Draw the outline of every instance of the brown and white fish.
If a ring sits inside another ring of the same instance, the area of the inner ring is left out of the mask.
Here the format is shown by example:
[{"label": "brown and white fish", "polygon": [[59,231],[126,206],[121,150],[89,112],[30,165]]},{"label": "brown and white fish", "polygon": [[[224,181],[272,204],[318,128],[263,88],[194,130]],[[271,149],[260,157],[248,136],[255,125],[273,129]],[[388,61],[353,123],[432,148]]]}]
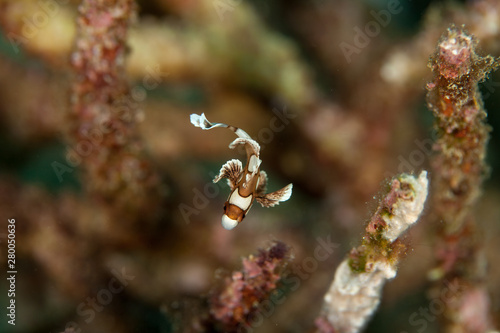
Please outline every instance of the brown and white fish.
[{"label": "brown and white fish", "polygon": [[292,193],[292,183],[279,190],[271,193],[266,194],[267,176],[265,172],[260,170],[260,145],[247,134],[246,132],[239,128],[221,123],[213,123],[209,122],[203,113],[201,116],[196,114],[191,114],[190,120],[192,124],[205,130],[209,130],[217,127],[226,128],[234,132],[238,137],[228,147],[233,149],[240,144],[245,146],[247,157],[247,162],[244,169],[240,160],[233,159],[225,163],[222,167],[219,174],[213,181],[215,183],[223,178],[227,178],[231,192],[224,206],[224,213],[222,217],[222,225],[225,229],[230,230],[237,226],[244,218],[250,209],[255,200],[264,207],[273,207],[281,202],[289,199]]}]

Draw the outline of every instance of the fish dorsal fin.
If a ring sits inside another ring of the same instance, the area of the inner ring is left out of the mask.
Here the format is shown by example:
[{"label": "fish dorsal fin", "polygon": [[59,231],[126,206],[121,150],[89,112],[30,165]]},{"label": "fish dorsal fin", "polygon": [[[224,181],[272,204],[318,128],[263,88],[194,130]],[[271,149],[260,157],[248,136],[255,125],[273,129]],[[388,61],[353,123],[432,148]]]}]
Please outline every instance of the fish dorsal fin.
[{"label": "fish dorsal fin", "polygon": [[245,145],[247,156],[255,155],[258,159],[260,155],[260,146],[255,140],[246,138],[237,138],[232,142],[230,143],[229,148],[234,149],[237,145],[242,144],[240,145]]}]

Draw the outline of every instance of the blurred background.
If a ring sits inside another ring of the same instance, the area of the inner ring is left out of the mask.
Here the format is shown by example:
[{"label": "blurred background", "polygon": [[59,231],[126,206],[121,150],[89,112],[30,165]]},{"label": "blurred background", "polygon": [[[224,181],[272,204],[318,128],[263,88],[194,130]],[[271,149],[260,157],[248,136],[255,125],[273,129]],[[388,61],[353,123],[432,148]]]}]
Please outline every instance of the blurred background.
[{"label": "blurred background", "polygon": [[[242,259],[280,240],[290,247],[293,258],[285,269],[301,279],[297,288],[283,288],[285,299],[251,328],[255,332],[310,332],[337,266],[349,250],[359,244],[365,223],[377,207],[377,201],[389,178],[399,173],[428,170],[433,136],[433,118],[425,103],[425,86],[432,76],[426,62],[449,23],[464,24],[478,39],[482,54],[500,55],[500,1],[358,1],[162,0],[138,1],[126,35],[127,43],[122,72],[112,73],[128,92],[125,103],[134,116],[126,121],[122,145],[90,134],[85,147],[80,131],[85,120],[85,102],[96,106],[113,84],[83,97],[80,91],[88,88],[81,80],[76,49],[86,48],[84,36],[76,47],[78,0],[0,1],[0,273],[0,332],[62,332],[69,326],[77,332],[188,332],[205,331],[192,325],[207,309],[206,301],[228,275],[242,268]],[[438,315],[419,323],[409,318],[430,306],[428,273],[434,266],[435,229],[430,208],[405,238],[411,249],[402,260],[397,278],[386,285],[382,303],[366,332],[439,332]],[[241,127],[261,144],[262,168],[269,176],[268,191],[273,191],[293,182],[292,199],[270,209],[255,205],[241,225],[231,231],[223,230],[220,220],[229,189],[225,183],[212,184],[212,180],[227,159],[247,160],[243,150],[227,148],[235,134],[221,128],[206,132],[189,124],[190,113],[205,114],[209,120]],[[500,314],[500,270],[498,262],[500,227],[500,134],[500,74],[496,72],[480,86],[492,130],[487,159],[491,171],[475,213],[489,266],[489,286],[493,314]],[[7,220],[16,219],[16,326],[7,323]],[[337,247],[327,258],[304,267],[322,241],[329,239]]]}]

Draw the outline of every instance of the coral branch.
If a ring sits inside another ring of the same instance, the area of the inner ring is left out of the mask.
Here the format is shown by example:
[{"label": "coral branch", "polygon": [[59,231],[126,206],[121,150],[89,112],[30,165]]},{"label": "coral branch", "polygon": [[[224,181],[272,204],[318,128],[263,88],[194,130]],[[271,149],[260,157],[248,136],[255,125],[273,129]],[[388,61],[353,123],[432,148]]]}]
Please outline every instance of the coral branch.
[{"label": "coral branch", "polygon": [[433,81],[427,85],[429,91],[427,97],[428,105],[436,117],[436,129],[438,133],[435,150],[438,154],[434,157],[433,166],[436,172],[436,188],[438,204],[436,206],[444,222],[446,233],[453,233],[461,229],[466,219],[467,213],[480,195],[480,188],[486,169],[485,160],[486,143],[488,139],[489,126],[485,122],[486,115],[479,92],[478,83],[484,80],[489,72],[495,69],[498,65],[491,56],[482,57],[476,54],[475,50],[477,42],[474,38],[461,29],[452,27],[439,43],[437,51],[433,56],[430,63],[434,76]]},{"label": "coral branch", "polygon": [[72,89],[72,114],[75,125],[69,136],[73,144],[69,159],[80,161],[84,169],[85,184],[92,193],[126,211],[126,215],[133,219],[146,213],[152,213],[158,201],[158,178],[143,153],[142,143],[138,136],[137,123],[141,116],[138,110],[138,103],[132,98],[125,74],[125,59],[127,48],[126,40],[128,27],[135,14],[135,3],[130,0],[105,1],[101,0],[85,0],[79,8],[78,31],[75,47],[71,60],[76,76]]},{"label": "coral branch", "polygon": [[[452,26],[438,43],[437,49],[430,62],[434,77],[432,82],[427,85],[428,91],[427,97],[428,105],[435,117],[435,125],[438,135],[434,148],[436,153],[432,163],[435,181],[435,190],[434,201],[437,218],[436,222],[441,228],[441,242],[437,251],[438,267],[432,271],[431,278],[444,281],[453,279],[467,287],[462,297],[446,304],[446,332],[482,332],[492,326],[487,310],[489,301],[486,289],[482,285],[485,278],[484,270],[477,264],[485,261],[483,256],[476,232],[476,223],[471,210],[481,195],[481,185],[487,172],[487,166],[485,162],[486,146],[489,136],[490,127],[485,123],[486,115],[479,90],[478,83],[484,80],[490,71],[496,69],[499,65],[492,56],[482,57],[476,53],[477,40],[463,29]],[[477,304],[472,308],[467,305],[469,297],[482,301],[482,304]],[[476,318],[483,318],[479,326]],[[471,309],[475,315],[470,315]]]},{"label": "coral branch", "polygon": [[393,179],[389,193],[383,198],[376,212],[366,228],[366,234],[363,238],[362,245],[352,250],[348,257],[339,266],[335,274],[334,280],[324,298],[324,302],[321,316],[316,321],[319,332],[341,332],[351,333],[360,332],[377,308],[380,301],[382,288],[386,281],[395,277],[397,263],[406,247],[396,239],[407,229],[416,222],[422,211],[427,197],[428,189],[427,173],[423,170],[418,178],[405,174]]},{"label": "coral branch", "polygon": [[260,250],[256,256],[252,255],[243,259],[243,269],[232,273],[231,277],[226,278],[222,289],[213,293],[209,299],[210,311],[209,318],[204,325],[216,327],[218,331],[225,332],[233,332],[240,331],[244,328],[250,327],[254,315],[259,311],[261,303],[271,297],[282,277],[283,270],[291,259],[290,250],[284,243],[277,241],[267,250]]}]

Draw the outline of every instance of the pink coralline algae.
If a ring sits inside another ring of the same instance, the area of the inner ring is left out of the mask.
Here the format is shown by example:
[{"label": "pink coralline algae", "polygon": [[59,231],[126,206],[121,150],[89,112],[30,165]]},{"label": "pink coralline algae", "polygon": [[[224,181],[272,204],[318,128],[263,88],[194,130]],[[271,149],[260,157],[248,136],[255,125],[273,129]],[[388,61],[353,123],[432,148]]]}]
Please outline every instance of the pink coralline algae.
[{"label": "pink coralline algae", "polygon": [[253,316],[258,310],[261,302],[270,298],[272,294],[277,288],[278,283],[282,278],[283,271],[285,267],[290,259],[289,249],[284,243],[277,241],[271,247],[266,250],[260,250],[256,256],[252,255],[242,260],[243,266],[242,270],[233,272],[231,276],[225,279],[223,289],[219,292],[214,292],[209,300],[210,304],[210,319],[214,322],[214,326],[226,332],[231,332],[235,331],[239,328],[249,326]]}]

